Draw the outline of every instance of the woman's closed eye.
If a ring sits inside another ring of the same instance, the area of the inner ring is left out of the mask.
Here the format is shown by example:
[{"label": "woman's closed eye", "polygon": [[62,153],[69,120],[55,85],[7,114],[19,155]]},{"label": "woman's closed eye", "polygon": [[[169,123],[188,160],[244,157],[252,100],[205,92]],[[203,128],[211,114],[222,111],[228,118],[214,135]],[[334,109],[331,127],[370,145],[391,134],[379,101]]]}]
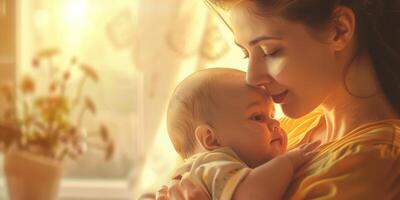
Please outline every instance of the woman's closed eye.
[{"label": "woman's closed eye", "polygon": [[277,56],[281,53],[281,49],[280,48],[276,48],[272,50],[264,49],[266,48],[261,47],[262,51],[263,51],[264,57],[273,57]]},{"label": "woman's closed eye", "polygon": [[280,49],[278,49],[276,50],[271,53],[265,53],[264,56],[267,57],[274,57],[279,55],[280,51]]},{"label": "woman's closed eye", "polygon": [[[262,49],[262,53],[264,57],[274,57],[279,56],[280,52],[281,54],[281,49],[279,48],[278,50],[278,48],[271,51],[265,50],[264,48],[260,48]],[[244,59],[248,59],[249,57],[249,52],[248,54],[247,50],[243,49],[242,50],[244,54],[243,60]]]}]

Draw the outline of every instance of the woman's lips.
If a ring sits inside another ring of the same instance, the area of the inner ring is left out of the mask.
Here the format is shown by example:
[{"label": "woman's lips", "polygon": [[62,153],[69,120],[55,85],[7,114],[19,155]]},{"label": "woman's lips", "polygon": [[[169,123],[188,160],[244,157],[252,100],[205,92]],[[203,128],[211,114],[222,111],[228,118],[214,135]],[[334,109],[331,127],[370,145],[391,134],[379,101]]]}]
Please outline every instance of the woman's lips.
[{"label": "woman's lips", "polygon": [[275,95],[273,95],[271,96],[274,102],[275,103],[279,104],[283,102],[288,93],[288,90],[285,90],[285,91],[279,94]]}]

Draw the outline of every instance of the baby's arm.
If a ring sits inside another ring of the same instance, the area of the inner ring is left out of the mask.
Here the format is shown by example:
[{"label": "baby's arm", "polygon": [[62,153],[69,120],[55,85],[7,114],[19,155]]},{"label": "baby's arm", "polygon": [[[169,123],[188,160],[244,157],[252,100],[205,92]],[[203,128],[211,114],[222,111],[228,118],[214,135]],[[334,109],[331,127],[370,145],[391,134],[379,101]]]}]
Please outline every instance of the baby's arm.
[{"label": "baby's arm", "polygon": [[292,180],[293,173],[303,164],[315,155],[315,149],[319,146],[320,142],[318,141],[300,147],[292,150],[280,156],[279,156],[260,166],[251,170],[241,183],[237,187],[233,196],[233,199],[250,199],[254,200],[261,199],[278,200],[282,198],[290,181]]}]

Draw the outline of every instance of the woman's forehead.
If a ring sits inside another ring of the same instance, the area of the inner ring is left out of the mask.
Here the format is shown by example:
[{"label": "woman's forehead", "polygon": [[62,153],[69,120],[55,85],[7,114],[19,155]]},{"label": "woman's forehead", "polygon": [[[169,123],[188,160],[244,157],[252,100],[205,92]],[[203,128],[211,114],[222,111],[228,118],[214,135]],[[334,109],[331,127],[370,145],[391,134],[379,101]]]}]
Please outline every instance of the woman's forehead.
[{"label": "woman's forehead", "polygon": [[248,8],[246,4],[242,5],[242,2],[232,8],[229,12],[229,17],[228,22],[236,38],[238,43],[245,42],[243,40],[248,40],[255,37],[261,36],[261,35],[273,37],[282,37],[284,34],[285,28],[288,22],[282,18],[278,16],[272,15],[265,17],[253,12],[250,8]]}]

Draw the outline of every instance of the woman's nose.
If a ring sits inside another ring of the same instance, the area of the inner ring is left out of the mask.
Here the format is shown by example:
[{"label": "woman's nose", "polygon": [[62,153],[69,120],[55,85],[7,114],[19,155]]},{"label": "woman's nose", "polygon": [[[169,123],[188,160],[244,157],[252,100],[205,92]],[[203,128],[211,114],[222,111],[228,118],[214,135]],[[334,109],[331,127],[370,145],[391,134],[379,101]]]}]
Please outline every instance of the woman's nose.
[{"label": "woman's nose", "polygon": [[274,80],[273,79],[269,74],[267,71],[267,66],[264,65],[253,60],[249,60],[248,68],[247,69],[246,80],[249,85],[256,86],[263,86],[272,82]]}]

